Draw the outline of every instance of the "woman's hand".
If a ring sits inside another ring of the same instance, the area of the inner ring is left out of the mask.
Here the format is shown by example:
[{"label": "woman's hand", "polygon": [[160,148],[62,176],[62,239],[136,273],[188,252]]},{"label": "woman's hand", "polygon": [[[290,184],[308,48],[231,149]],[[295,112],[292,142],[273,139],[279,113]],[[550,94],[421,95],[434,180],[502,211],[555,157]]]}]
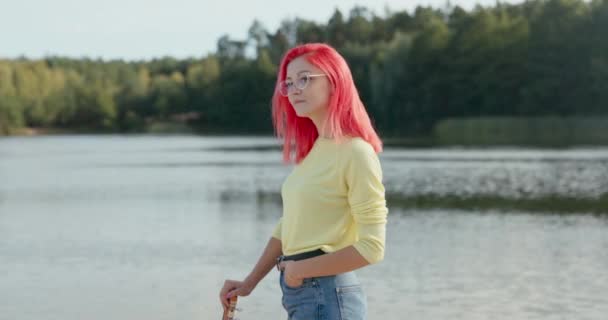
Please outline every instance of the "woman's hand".
[{"label": "woman's hand", "polygon": [[222,305],[225,311],[229,307],[230,303],[230,298],[233,296],[247,296],[253,291],[254,287],[245,281],[226,280],[223,287],[220,292],[220,300]]},{"label": "woman's hand", "polygon": [[284,261],[279,264],[279,269],[284,270],[284,279],[287,286],[294,288],[301,286],[303,283],[303,279],[298,275],[297,266],[297,262],[293,261]]}]

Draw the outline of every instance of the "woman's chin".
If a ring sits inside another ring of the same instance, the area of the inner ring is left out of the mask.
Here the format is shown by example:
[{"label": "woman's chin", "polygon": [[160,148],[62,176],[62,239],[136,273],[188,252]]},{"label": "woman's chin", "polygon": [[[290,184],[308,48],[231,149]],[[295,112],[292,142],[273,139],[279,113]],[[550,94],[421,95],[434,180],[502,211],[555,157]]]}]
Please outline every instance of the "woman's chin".
[{"label": "woman's chin", "polygon": [[297,116],[300,117],[308,117],[308,112],[307,112],[303,110],[301,110],[295,109],[296,113]]}]

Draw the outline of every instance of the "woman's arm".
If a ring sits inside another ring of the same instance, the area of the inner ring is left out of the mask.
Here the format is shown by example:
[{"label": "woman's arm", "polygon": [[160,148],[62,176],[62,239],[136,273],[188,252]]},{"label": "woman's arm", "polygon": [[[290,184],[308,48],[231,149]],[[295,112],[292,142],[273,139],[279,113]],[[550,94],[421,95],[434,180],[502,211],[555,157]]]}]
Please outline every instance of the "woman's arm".
[{"label": "woman's arm", "polygon": [[256,265],[247,277],[242,281],[226,280],[220,294],[220,298],[222,305],[226,308],[228,307],[232,296],[247,296],[254,290],[257,285],[270,271],[275,266],[277,257],[282,254],[282,244],[280,240],[274,237],[271,237]]},{"label": "woman's arm", "polygon": [[251,285],[254,289],[260,281],[269,273],[276,264],[276,260],[282,253],[282,242],[276,238],[271,237],[266,247],[254,268],[246,278],[244,281],[245,283]]}]

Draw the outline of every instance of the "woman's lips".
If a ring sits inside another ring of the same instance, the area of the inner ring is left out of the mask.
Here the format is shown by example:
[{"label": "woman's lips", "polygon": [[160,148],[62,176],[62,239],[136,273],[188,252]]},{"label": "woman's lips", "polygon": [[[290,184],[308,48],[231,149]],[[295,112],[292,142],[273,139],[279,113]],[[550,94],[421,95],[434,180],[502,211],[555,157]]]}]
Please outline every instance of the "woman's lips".
[{"label": "woman's lips", "polygon": [[296,100],[295,99],[294,104],[297,104],[305,102],[305,100]]}]

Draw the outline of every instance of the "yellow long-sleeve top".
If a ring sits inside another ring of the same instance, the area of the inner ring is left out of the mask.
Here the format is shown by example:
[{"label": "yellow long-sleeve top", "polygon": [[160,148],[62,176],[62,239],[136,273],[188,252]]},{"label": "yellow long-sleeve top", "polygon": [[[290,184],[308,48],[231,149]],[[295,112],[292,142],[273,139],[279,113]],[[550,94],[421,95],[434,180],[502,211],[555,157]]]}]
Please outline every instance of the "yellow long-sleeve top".
[{"label": "yellow long-sleeve top", "polygon": [[386,206],[385,191],[382,181],[382,171],[380,161],[372,146],[361,138],[349,138],[341,142],[319,137],[306,157],[298,164],[293,169],[282,185],[281,192],[283,203],[283,214],[271,235],[281,241],[283,254],[290,255],[320,249],[326,252],[333,252],[352,245],[371,264],[379,262],[384,258],[385,234],[388,210]]}]

